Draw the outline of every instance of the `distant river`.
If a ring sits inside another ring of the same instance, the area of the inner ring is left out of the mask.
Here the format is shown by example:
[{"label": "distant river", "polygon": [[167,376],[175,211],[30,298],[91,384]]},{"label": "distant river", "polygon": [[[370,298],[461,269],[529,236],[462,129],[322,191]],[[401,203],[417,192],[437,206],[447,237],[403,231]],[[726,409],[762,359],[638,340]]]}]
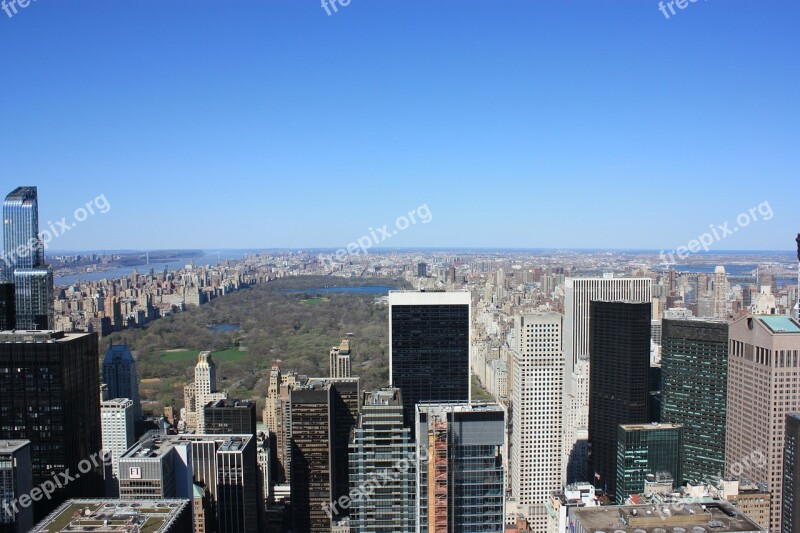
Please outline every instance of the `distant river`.
[{"label": "distant river", "polygon": [[[54,283],[56,286],[69,285],[82,281],[97,281],[105,279],[111,279],[124,277],[133,273],[136,269],[141,274],[147,274],[151,268],[157,273],[162,272],[165,268],[169,271],[175,271],[183,268],[194,259],[195,265],[216,265],[218,262],[216,253],[205,256],[192,258],[179,259],[167,262],[152,262],[148,265],[142,264],[135,266],[121,267],[99,272],[94,272],[65,276],[55,276]],[[240,259],[244,257],[244,253],[230,252],[223,252],[220,258],[221,260],[234,259]]]}]

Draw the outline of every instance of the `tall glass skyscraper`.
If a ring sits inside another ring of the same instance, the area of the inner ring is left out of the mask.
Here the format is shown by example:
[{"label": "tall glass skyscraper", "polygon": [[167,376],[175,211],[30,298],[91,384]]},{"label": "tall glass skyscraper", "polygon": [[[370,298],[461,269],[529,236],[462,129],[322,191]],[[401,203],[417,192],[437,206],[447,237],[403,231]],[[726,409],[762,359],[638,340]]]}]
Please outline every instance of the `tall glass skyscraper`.
[{"label": "tall glass skyscraper", "polygon": [[351,504],[350,513],[351,531],[377,533],[411,533],[415,531],[416,512],[415,505],[414,445],[411,436],[411,429],[403,426],[403,407],[400,389],[389,388],[365,393],[359,424],[354,430],[350,450],[350,490],[357,490],[368,485],[379,485],[369,498],[355,498]]},{"label": "tall glass skyscraper", "polygon": [[421,402],[465,402],[470,400],[470,332],[471,296],[469,292],[419,291],[391,291],[389,295],[390,313],[390,386],[402,389],[405,422],[411,426],[414,422],[414,406]]},{"label": "tall glass skyscraper", "polygon": [[683,426],[669,424],[633,424],[631,425],[620,425],[618,429],[616,499],[618,504],[622,505],[629,496],[642,493],[648,475],[653,475],[658,480],[672,478],[674,488],[682,485],[682,474]]},{"label": "tall glass skyscraper", "polygon": [[505,483],[502,455],[505,433],[505,411],[498,404],[474,403],[458,404],[419,404],[416,409],[417,461],[417,488],[418,532],[453,531],[468,533],[479,533],[504,530]]},{"label": "tall glass skyscraper", "polygon": [[728,325],[726,320],[700,319],[676,320],[664,318],[662,338],[662,422],[684,425],[684,479],[688,481],[707,481],[723,475],[725,466],[725,435],[727,408],[728,347]]},{"label": "tall glass skyscraper", "polygon": [[53,277],[51,269],[44,264],[44,254],[43,245],[39,235],[38,206],[38,193],[36,187],[26,186],[17,188],[8,194],[3,204],[3,227],[4,249],[2,260],[3,278],[15,284],[16,316],[16,327],[20,329],[38,330],[48,330],[54,328],[53,295]]}]

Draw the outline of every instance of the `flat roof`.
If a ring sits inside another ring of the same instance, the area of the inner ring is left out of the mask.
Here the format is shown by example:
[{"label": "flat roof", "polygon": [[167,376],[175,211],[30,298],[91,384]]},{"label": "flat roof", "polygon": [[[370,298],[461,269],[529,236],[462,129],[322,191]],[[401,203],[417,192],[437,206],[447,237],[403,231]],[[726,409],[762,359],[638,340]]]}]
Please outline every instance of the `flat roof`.
[{"label": "flat roof", "polygon": [[761,322],[774,333],[800,333],[800,324],[789,316],[777,315],[767,315],[765,316],[756,316],[755,318]]},{"label": "flat roof", "polygon": [[64,533],[68,532],[121,533],[136,531],[151,533],[165,533],[171,530],[175,520],[189,507],[189,501],[178,499],[137,500],[93,499],[77,500],[73,499],[65,502],[32,529],[29,533]]},{"label": "flat roof", "polygon": [[146,434],[133,446],[129,449],[120,457],[120,461],[125,460],[134,460],[160,458],[177,445],[186,444],[190,444],[194,442],[216,442],[222,444],[235,438],[241,443],[242,449],[253,436],[245,434],[231,435],[202,435],[191,434],[163,435],[156,430],[152,430]]},{"label": "flat roof", "polygon": [[683,427],[682,425],[673,424],[669,423],[649,423],[647,424],[621,424],[620,427],[625,430],[631,431],[642,430],[656,430],[675,429],[679,429]]},{"label": "flat roof", "polygon": [[0,454],[6,454],[13,453],[21,449],[30,444],[30,440],[13,440],[9,439],[7,440],[3,439],[5,440],[0,440]]},{"label": "flat roof", "polygon": [[574,515],[580,522],[582,529],[594,533],[733,533],[766,532],[766,528],[761,526],[740,512],[729,503],[721,502],[692,503],[679,506],[669,504],[586,507],[570,509],[570,516]]}]

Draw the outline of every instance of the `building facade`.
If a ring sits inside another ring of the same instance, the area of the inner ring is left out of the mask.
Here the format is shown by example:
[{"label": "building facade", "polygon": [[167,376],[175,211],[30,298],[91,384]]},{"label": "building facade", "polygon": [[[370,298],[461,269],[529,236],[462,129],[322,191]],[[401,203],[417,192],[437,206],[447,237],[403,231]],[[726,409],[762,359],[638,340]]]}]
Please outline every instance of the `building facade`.
[{"label": "building facade", "polygon": [[664,319],[662,338],[662,398],[661,420],[666,423],[678,424],[684,426],[684,480],[694,482],[708,482],[723,475],[725,466],[725,438],[727,418],[728,334],[727,321],[695,319],[680,320]]},{"label": "building facade", "polygon": [[562,470],[561,466],[563,438],[562,418],[564,369],[565,363],[562,347],[562,315],[554,313],[539,315],[521,315],[516,317],[515,326],[518,345],[514,358],[514,380],[512,407],[512,422],[510,471],[512,495],[525,515],[533,531],[542,533],[546,530],[547,518],[546,504],[551,493],[562,488]]},{"label": "building facade", "polygon": [[673,487],[681,487],[683,477],[683,454],[684,428],[678,425],[668,424],[623,424],[618,427],[618,436],[616,470],[616,502],[625,502],[629,496],[644,492],[646,482],[649,478],[663,482],[671,478]]},{"label": "building facade", "polygon": [[112,344],[108,347],[104,357],[102,367],[103,381],[108,387],[110,398],[126,398],[131,400],[133,404],[134,416],[137,420],[141,415],[141,409],[139,393],[139,383],[135,360],[127,344]]},{"label": "building facade", "polygon": [[590,367],[589,456],[590,472],[586,472],[596,487],[601,488],[613,499],[616,493],[617,428],[621,424],[639,424],[649,422],[650,373],[650,337],[651,303],[604,302],[591,301],[590,343],[591,361]]},{"label": "building facade", "polygon": [[30,441],[24,440],[1,440],[0,445],[0,533],[26,533],[34,526],[32,506],[20,504],[20,498],[25,495],[29,496],[33,488]]},{"label": "building facade", "polygon": [[406,423],[412,425],[414,421],[414,406],[421,402],[462,402],[470,400],[470,378],[471,296],[469,292],[419,291],[389,291],[390,316],[389,323],[390,345],[389,350],[390,386],[402,389]]},{"label": "building facade", "polygon": [[800,528],[800,412],[787,415],[784,448],[784,459],[783,468],[784,472],[782,514],[782,533],[796,533]]},{"label": "building facade", "polygon": [[800,323],[788,316],[764,315],[741,318],[732,323],[729,329],[728,420],[726,438],[726,473],[743,475],[757,482],[764,482],[772,494],[769,530],[781,532],[781,516],[784,493],[783,484],[784,444],[787,414],[800,411],[800,385],[797,380],[800,375]]},{"label": "building facade", "polygon": [[134,421],[134,408],[132,400],[125,398],[117,398],[101,402],[101,418],[102,448],[111,464],[111,472],[116,485],[118,478],[118,462],[120,458],[135,442]]},{"label": "building facade", "polygon": [[498,404],[462,403],[419,404],[416,409],[417,461],[416,465],[417,529],[418,533],[431,533],[443,531],[454,531],[469,533],[504,530],[505,516],[505,474],[502,460],[505,435],[505,412]]}]

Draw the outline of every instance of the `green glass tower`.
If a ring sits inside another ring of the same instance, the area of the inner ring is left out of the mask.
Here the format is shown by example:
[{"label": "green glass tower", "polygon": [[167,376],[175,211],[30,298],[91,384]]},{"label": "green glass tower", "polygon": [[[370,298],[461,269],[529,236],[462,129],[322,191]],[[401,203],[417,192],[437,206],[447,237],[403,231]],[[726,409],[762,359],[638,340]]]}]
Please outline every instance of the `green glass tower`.
[{"label": "green glass tower", "polygon": [[683,476],[682,472],[683,426],[653,423],[651,424],[640,424],[620,425],[618,429],[617,458],[616,500],[620,505],[632,494],[642,493],[648,476],[652,475],[657,480],[672,479],[675,487],[681,485]]},{"label": "green glass tower", "polygon": [[693,319],[681,320],[665,319],[663,323],[662,344],[662,422],[684,425],[684,478],[688,481],[711,481],[724,473],[727,403],[728,351],[728,323],[723,320]]}]

